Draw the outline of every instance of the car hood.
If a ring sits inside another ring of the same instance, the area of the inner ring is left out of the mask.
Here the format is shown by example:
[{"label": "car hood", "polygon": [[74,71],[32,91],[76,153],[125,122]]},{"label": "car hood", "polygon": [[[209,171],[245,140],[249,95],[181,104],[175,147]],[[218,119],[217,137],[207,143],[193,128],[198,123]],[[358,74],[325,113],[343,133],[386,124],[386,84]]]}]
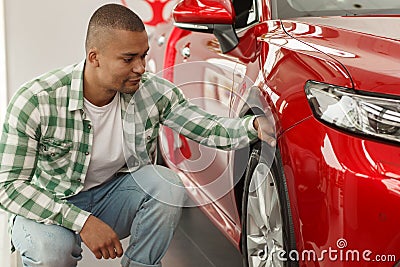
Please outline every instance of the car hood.
[{"label": "car hood", "polygon": [[378,93],[391,94],[400,96],[400,17],[396,16],[368,16],[364,17],[334,17],[312,18],[302,18],[294,20],[286,20],[281,22],[286,32],[293,37],[309,45],[335,59],[346,68],[350,75],[355,89]]}]

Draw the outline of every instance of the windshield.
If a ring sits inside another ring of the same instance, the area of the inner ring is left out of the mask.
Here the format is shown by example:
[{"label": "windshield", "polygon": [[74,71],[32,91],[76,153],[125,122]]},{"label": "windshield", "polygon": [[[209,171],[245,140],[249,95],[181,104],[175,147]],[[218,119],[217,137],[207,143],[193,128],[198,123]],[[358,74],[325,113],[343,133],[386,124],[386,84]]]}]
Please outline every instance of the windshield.
[{"label": "windshield", "polygon": [[369,15],[378,14],[376,15],[389,14],[400,14],[400,0],[271,0],[272,3],[275,7],[274,17],[282,19],[287,18],[314,16],[346,16]]}]

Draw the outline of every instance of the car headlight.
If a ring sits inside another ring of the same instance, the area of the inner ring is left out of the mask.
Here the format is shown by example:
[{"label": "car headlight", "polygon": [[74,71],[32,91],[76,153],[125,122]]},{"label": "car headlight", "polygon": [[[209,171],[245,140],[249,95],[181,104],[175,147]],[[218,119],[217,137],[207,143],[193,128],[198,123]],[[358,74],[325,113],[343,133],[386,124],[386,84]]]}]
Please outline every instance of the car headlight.
[{"label": "car headlight", "polygon": [[310,105],[315,116],[320,120],[343,129],[357,134],[361,134],[392,141],[400,142],[400,100],[390,96],[371,96],[358,93],[351,89],[328,84],[321,83],[313,81],[308,81],[305,86],[305,91]]}]

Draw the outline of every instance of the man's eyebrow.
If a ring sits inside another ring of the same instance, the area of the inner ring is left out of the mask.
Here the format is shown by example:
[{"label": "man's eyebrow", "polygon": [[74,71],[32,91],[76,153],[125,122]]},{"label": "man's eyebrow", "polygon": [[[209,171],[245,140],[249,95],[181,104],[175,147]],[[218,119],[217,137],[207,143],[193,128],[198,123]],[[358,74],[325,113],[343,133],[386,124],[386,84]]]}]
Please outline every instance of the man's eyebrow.
[{"label": "man's eyebrow", "polygon": [[[123,56],[129,56],[133,57],[139,55],[139,53],[132,53],[126,52],[128,53],[122,53]],[[144,53],[145,54],[149,51],[149,47]]]},{"label": "man's eyebrow", "polygon": [[138,55],[140,53],[131,53],[127,52],[129,53],[123,53],[120,55],[125,56],[134,57]]}]

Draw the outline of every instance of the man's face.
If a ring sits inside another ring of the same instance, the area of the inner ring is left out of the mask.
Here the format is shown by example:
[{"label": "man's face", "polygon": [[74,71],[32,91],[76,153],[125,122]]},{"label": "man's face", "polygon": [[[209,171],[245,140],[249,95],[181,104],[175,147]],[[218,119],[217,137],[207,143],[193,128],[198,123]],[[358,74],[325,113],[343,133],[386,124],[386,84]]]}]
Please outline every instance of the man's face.
[{"label": "man's face", "polygon": [[133,93],[139,88],[139,84],[142,75],[145,71],[145,58],[149,49],[148,40],[146,31],[138,32],[123,30],[112,30],[110,35],[104,43],[97,56],[99,66],[97,69],[97,75],[96,75],[99,86],[108,91],[115,91],[123,93]]}]

